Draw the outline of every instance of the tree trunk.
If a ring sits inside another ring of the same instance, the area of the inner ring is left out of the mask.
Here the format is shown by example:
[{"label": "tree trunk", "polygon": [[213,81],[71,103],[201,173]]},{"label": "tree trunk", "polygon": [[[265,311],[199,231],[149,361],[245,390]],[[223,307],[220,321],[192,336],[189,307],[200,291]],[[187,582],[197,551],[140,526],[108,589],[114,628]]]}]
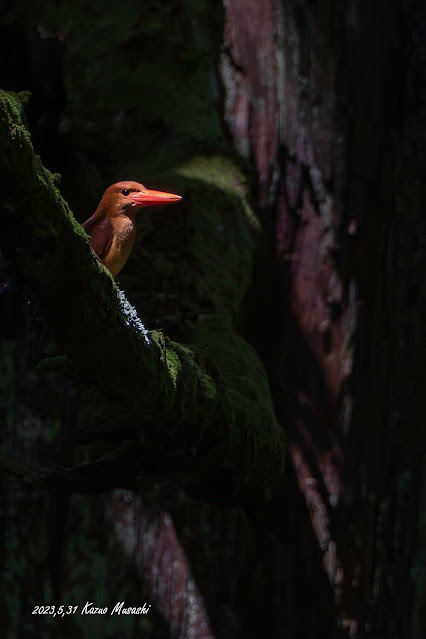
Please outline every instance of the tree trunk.
[{"label": "tree trunk", "polygon": [[[27,110],[34,146],[49,169],[62,173],[61,191],[80,221],[90,216],[105,186],[122,178],[183,194],[183,207],[141,218],[136,247],[118,282],[150,332],[144,332],[133,310],[94,258],[51,179],[31,153],[16,98],[1,98],[16,109],[3,132],[2,213],[8,217],[0,241],[15,283],[11,292],[1,296],[2,356],[1,360],[4,466],[22,478],[3,478],[2,590],[5,594],[7,636],[174,637],[386,637],[423,638],[424,474],[424,272],[426,234],[424,219],[426,10],[420,2],[377,3],[297,0],[224,0],[223,10],[214,2],[105,3],[98,0],[85,9],[67,1],[10,9],[2,24],[1,50],[11,63],[2,69],[4,89],[32,91]],[[272,411],[262,365],[241,335],[255,348],[266,368],[278,420],[287,433],[289,452],[284,480],[279,481],[283,441]],[[35,605],[78,605],[78,613],[61,618],[31,614]],[[126,606],[151,606],[146,614],[109,614],[123,600]],[[108,616],[80,614],[86,603],[109,608]],[[102,460],[91,466],[83,444],[96,438],[90,454]]]}]

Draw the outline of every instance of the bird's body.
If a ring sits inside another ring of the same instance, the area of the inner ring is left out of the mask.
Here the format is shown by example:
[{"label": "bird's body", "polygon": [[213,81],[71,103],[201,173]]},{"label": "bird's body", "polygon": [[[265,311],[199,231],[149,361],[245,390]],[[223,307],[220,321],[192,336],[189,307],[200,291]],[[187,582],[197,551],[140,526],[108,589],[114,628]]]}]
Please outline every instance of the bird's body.
[{"label": "bird's body", "polygon": [[126,215],[122,215],[116,218],[113,223],[110,217],[106,216],[96,217],[94,215],[82,225],[86,232],[90,237],[90,243],[93,249],[101,261],[115,277],[123,267],[131,253],[136,236],[136,232],[134,214],[131,218]]},{"label": "bird's body", "polygon": [[130,255],[136,237],[135,214],[141,207],[164,204],[179,201],[182,197],[172,194],[149,190],[139,183],[127,181],[114,184],[106,190],[98,207],[93,215],[83,224],[83,228],[90,237],[90,244],[101,261],[108,269],[114,277],[120,272]]}]

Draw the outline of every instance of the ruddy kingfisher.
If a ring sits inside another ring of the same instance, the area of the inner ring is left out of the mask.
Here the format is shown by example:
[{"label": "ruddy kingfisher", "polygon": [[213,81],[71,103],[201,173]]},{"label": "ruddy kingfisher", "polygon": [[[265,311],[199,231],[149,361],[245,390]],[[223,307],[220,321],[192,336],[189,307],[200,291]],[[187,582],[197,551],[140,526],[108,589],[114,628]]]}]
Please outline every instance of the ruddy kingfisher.
[{"label": "ruddy kingfisher", "polygon": [[114,277],[120,272],[130,255],[136,237],[135,214],[139,209],[146,206],[162,205],[182,200],[181,196],[169,193],[147,189],[142,184],[131,181],[124,181],[112,185],[106,190],[94,214],[82,226],[90,237],[91,246],[102,262],[108,269]]}]

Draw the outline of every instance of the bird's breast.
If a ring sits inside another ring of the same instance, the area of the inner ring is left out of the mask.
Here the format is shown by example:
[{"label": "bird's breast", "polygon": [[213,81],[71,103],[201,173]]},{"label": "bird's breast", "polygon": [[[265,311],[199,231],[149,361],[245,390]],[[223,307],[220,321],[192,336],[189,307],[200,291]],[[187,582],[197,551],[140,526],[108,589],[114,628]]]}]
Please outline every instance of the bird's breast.
[{"label": "bird's breast", "polygon": [[110,251],[103,261],[106,266],[114,277],[120,272],[130,255],[135,239],[136,231],[134,223],[131,219],[126,216],[121,216],[114,219],[114,232]]}]

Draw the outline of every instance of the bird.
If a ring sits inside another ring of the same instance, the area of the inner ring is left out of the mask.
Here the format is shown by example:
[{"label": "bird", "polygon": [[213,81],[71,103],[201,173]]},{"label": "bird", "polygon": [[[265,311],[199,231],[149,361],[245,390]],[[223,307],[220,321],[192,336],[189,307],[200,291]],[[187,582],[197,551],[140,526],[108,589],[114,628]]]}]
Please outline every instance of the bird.
[{"label": "bird", "polygon": [[138,210],[146,206],[162,205],[180,201],[182,196],[148,189],[140,183],[132,181],[123,181],[112,185],[107,188],[94,214],[81,225],[90,237],[90,245],[101,261],[114,277],[121,271],[130,255],[136,236],[135,216]]}]

